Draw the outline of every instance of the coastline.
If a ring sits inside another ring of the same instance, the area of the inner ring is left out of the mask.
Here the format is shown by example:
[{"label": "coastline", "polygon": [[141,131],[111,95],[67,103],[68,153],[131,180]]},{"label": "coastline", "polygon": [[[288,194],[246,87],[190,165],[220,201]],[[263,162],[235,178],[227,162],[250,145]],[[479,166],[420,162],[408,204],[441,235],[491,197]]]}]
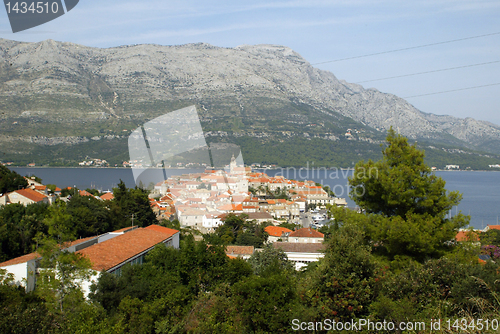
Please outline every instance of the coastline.
[{"label": "coastline", "polygon": [[[128,169],[132,170],[132,167],[109,167],[100,167],[78,166],[26,166],[8,165],[4,165],[5,167],[10,168],[16,168],[39,169],[45,168],[58,169],[124,169]],[[328,171],[335,170],[340,170],[345,171],[354,170],[354,167],[350,167],[346,168],[342,167],[314,167],[310,168],[304,167],[278,167],[276,168],[253,168],[253,170],[276,170],[291,169],[312,170],[310,171],[319,170],[324,170]],[[441,169],[437,169],[432,172],[500,172],[500,169],[493,169],[489,170],[479,169],[463,169],[455,170]],[[204,168],[188,167],[189,168],[183,167],[149,167],[145,168],[140,166],[141,169],[156,169],[160,170],[164,169],[168,170],[191,169],[202,169]]]}]

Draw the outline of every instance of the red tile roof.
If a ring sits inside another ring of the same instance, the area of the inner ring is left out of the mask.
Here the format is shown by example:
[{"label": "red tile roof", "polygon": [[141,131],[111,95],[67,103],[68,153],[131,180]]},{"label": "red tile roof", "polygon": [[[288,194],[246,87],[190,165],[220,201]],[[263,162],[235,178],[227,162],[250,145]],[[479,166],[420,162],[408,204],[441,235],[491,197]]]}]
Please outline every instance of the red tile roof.
[{"label": "red tile roof", "polygon": [[290,237],[301,237],[320,238],[324,238],[324,234],[317,231],[311,228],[302,228],[292,232],[289,236]]},{"label": "red tile roof", "polygon": [[4,267],[13,265],[18,264],[24,263],[29,261],[40,257],[40,255],[36,252],[32,252],[34,253],[27,254],[10,260],[0,263],[0,267]]},{"label": "red tile roof", "polygon": [[79,190],[79,195],[81,196],[85,196],[94,197],[93,195],[85,190]]},{"label": "red tile roof", "polygon": [[14,191],[14,192],[31,200],[35,202],[39,202],[44,200],[47,196],[31,189],[27,188],[28,189],[22,189]]},{"label": "red tile roof", "polygon": [[276,242],[272,244],[274,248],[279,249],[281,249],[286,252],[312,253],[321,253],[327,247],[322,243],[300,243],[280,242]]},{"label": "red tile roof", "polygon": [[473,231],[459,231],[455,237],[456,241],[478,241],[479,239],[478,233]]},{"label": "red tile roof", "polygon": [[169,236],[169,237],[179,232],[179,231],[174,229],[168,228],[162,226],[156,225],[151,225],[146,227],[146,229],[147,229],[163,233]]},{"label": "red tile roof", "polygon": [[179,231],[158,227],[139,228],[100,243],[81,250],[77,252],[89,258],[92,264],[92,269],[99,271],[108,270],[121,264],[160,243],[165,241]]},{"label": "red tile roof", "polygon": [[227,204],[218,208],[219,210],[224,211],[242,211],[243,209],[243,208],[242,204]]},{"label": "red tile roof", "polygon": [[254,246],[226,246],[226,254],[233,255],[252,255],[254,252]]},{"label": "red tile roof", "polygon": [[106,193],[100,196],[101,199],[106,200],[110,200],[114,199],[114,197],[113,193],[109,192],[110,193]]},{"label": "red tile roof", "polygon": [[500,225],[488,225],[490,224],[487,225],[489,228],[490,229],[500,230]]},{"label": "red tile roof", "polygon": [[293,231],[291,230],[283,227],[275,226],[268,226],[264,229],[270,236],[281,237],[283,233],[290,233]]},{"label": "red tile roof", "polygon": [[[0,263],[0,267],[8,266],[18,264],[24,263],[37,258],[41,257],[39,253],[35,252],[28,254]],[[96,237],[88,237],[86,238],[78,239],[73,241],[67,242],[62,245],[62,248],[67,248],[81,243],[94,238]]]}]

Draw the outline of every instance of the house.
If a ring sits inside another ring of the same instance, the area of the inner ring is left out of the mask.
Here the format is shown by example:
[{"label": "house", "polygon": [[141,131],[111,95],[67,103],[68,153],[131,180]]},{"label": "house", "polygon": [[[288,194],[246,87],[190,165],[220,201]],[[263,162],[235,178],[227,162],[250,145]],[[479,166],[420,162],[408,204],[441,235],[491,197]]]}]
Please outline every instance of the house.
[{"label": "house", "polygon": [[468,241],[478,242],[479,240],[479,232],[467,230],[460,230],[455,237],[455,240],[459,242]]},{"label": "house", "polygon": [[200,209],[187,207],[182,209],[177,207],[177,213],[178,219],[182,227],[191,227],[198,228],[203,226],[203,221],[206,211]]},{"label": "house", "polygon": [[30,204],[37,203],[47,203],[47,204],[51,203],[51,198],[48,196],[32,189],[27,188],[25,189],[20,189],[6,194],[0,197],[0,205],[5,205],[13,203],[18,203],[26,206]]},{"label": "house", "polygon": [[[91,263],[92,277],[89,281],[82,282],[82,287],[86,296],[90,290],[90,285],[99,278],[100,272],[104,271],[120,275],[122,267],[127,264],[142,264],[145,255],[158,244],[162,243],[173,248],[179,248],[179,231],[172,229],[156,225],[151,225],[145,228],[135,227],[129,227],[94,237],[77,240],[64,245],[61,248],[66,251],[81,254],[89,259]],[[41,256],[36,252],[0,263],[0,269],[4,269],[13,274],[14,278],[16,284],[25,287],[27,291],[31,291],[35,288],[36,282],[36,274],[39,268],[38,263]]]},{"label": "house", "polygon": [[[33,291],[35,287],[35,277],[34,273],[36,272],[38,260],[40,259],[40,253],[34,252],[0,263],[0,269],[5,269],[9,273],[13,274],[14,280],[14,284],[25,287],[26,291]],[[65,250],[95,238],[94,236],[89,238],[81,239],[66,244],[62,247],[64,251]]]},{"label": "house", "polygon": [[500,230],[500,225],[492,225],[488,224],[483,230],[483,232],[486,232],[492,229],[496,230]]},{"label": "house", "polygon": [[157,225],[151,225],[145,228],[131,227],[116,231],[101,236],[97,243],[76,251],[81,254],[90,259],[92,265],[92,269],[96,271],[106,271],[110,273],[120,274],[121,268],[126,264],[130,263],[135,264],[141,264],[144,259],[144,255],[157,245],[161,243],[175,248],[179,248],[179,231]]},{"label": "house", "polygon": [[207,230],[208,232],[212,232],[221,225],[223,224],[221,217],[218,213],[206,213],[203,217],[203,228]]},{"label": "house", "polygon": [[319,243],[298,243],[280,242],[276,242],[272,244],[274,248],[283,250],[287,256],[289,260],[295,263],[295,269],[299,270],[303,267],[312,262],[315,262],[324,257],[325,244]]},{"label": "house", "polygon": [[266,222],[269,221],[271,222],[275,219],[269,213],[265,212],[248,212],[250,213],[245,213],[247,216],[246,221],[254,221],[254,220],[258,223]]},{"label": "house", "polygon": [[288,239],[289,234],[293,232],[293,231],[287,228],[276,226],[267,226],[264,230],[265,232],[269,234],[268,240],[267,241],[271,243],[279,241],[287,241]]},{"label": "house", "polygon": [[111,192],[107,192],[102,195],[99,197],[103,200],[110,200],[114,199],[114,194]]},{"label": "house", "polygon": [[293,243],[322,243],[324,240],[324,234],[319,232],[314,229],[310,228],[302,228],[297,230],[290,233],[288,237],[288,242]]},{"label": "house", "polygon": [[327,204],[331,205],[335,204],[335,198],[329,196],[325,190],[318,186],[313,186],[308,188],[298,190],[294,189],[290,190],[291,195],[295,194],[305,199],[307,204],[307,205],[314,204],[318,206],[323,206]]},{"label": "house", "polygon": [[245,260],[251,257],[255,251],[254,246],[226,246],[226,255],[233,258],[235,257],[245,259]]}]

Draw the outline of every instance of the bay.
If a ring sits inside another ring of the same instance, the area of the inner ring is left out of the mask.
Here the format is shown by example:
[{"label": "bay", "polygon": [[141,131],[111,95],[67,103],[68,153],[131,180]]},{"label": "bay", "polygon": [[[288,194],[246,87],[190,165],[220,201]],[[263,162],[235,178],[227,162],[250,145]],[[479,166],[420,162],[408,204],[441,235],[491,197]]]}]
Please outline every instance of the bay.
[{"label": "bay", "polygon": [[[454,215],[461,211],[464,214],[471,216],[470,226],[482,229],[488,224],[498,224],[498,219],[500,215],[500,172],[488,171],[439,171],[435,173],[446,181],[446,189],[450,191],[457,190],[461,192],[463,196],[461,203],[450,211],[449,215]],[[36,175],[42,179],[44,184],[54,184],[61,188],[69,186],[81,189],[94,188],[103,191],[110,190],[123,180],[127,187],[135,187],[134,177],[130,168],[75,168],[11,167],[10,169],[15,171],[24,176]],[[337,196],[346,198],[349,207],[355,207],[355,203],[349,198],[349,188],[347,177],[352,175],[352,170],[320,169],[299,169],[290,168],[286,169],[262,170],[270,176],[281,175],[289,179],[303,180],[308,179],[329,186]],[[199,169],[165,169],[167,176],[199,172]]]}]

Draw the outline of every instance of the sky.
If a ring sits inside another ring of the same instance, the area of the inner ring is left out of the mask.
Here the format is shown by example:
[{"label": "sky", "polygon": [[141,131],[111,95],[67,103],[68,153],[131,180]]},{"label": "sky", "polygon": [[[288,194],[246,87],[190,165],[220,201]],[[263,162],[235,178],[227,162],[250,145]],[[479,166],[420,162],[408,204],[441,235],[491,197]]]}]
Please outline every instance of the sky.
[{"label": "sky", "polygon": [[244,44],[276,44],[290,47],[316,67],[331,72],[339,79],[402,97],[423,112],[484,120],[500,125],[500,0],[416,0],[412,1],[386,0],[344,0],[262,1],[162,0],[141,1],[121,0],[81,0],[75,8],[61,17],[42,25],[22,32],[12,33],[5,10],[0,10],[0,37],[19,41],[36,42],[48,39],[105,48],[123,45],[151,43],[169,45],[203,42],[222,47],[233,47]]}]

